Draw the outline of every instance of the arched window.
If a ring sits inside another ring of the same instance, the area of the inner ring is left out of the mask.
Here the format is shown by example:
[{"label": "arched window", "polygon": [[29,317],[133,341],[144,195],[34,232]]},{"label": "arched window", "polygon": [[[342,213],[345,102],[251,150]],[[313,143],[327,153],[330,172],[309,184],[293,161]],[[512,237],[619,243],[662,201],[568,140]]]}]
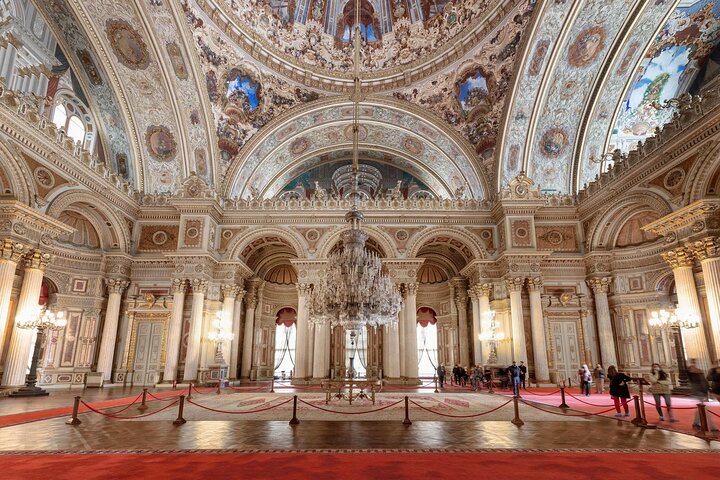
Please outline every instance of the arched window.
[{"label": "arched window", "polygon": [[295,368],[296,332],[296,324],[297,314],[294,308],[287,307],[278,311],[276,319],[275,350],[275,375],[282,379],[290,378]]},{"label": "arched window", "polygon": [[417,312],[417,333],[418,365],[419,375],[422,377],[433,377],[436,373],[438,353],[437,322],[435,311],[428,307],[421,307]]},{"label": "arched window", "polygon": [[93,151],[95,143],[96,131],[94,121],[87,106],[79,99],[69,91],[63,91],[57,93],[55,97],[55,104],[50,117],[55,125],[76,143],[79,142],[82,147],[89,151]]}]

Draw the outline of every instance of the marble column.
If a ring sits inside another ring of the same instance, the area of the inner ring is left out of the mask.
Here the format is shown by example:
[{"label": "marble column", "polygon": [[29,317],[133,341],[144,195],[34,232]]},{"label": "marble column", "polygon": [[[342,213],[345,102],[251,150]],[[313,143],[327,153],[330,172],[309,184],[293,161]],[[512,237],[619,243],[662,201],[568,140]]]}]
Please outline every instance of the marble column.
[{"label": "marble column", "polygon": [[316,379],[323,379],[329,377],[329,351],[326,347],[328,344],[328,338],[330,334],[330,325],[325,324],[323,325],[315,325],[314,332],[314,343],[312,363],[312,377]]},{"label": "marble column", "polygon": [[[618,366],[613,332],[610,315],[610,311],[608,297],[609,288],[612,281],[612,277],[598,277],[587,280],[587,284],[593,292],[595,305],[599,347],[600,348],[601,363],[605,369],[611,365]],[[581,347],[585,349],[586,345]]]},{"label": "marble column", "polygon": [[5,239],[0,245],[0,360],[3,356],[3,347],[5,343],[5,333],[7,326],[10,303],[13,285],[18,262],[22,259],[22,255],[27,251],[27,246],[9,239]]},{"label": "marble column", "polygon": [[543,280],[541,277],[527,278],[527,285],[529,293],[532,339],[534,358],[535,380],[537,384],[546,384],[550,382],[544,319],[541,294],[543,287]]},{"label": "marble column", "polygon": [[419,378],[418,361],[417,334],[417,308],[416,304],[417,284],[411,283],[406,285],[407,290],[406,313],[405,346],[405,367],[406,369],[405,376],[410,379],[415,379]]},{"label": "marble column", "polygon": [[191,381],[197,379],[201,348],[204,306],[204,302],[208,287],[208,281],[195,279],[190,282],[193,294],[192,300],[190,324],[184,370],[183,381]]},{"label": "marble column", "polygon": [[310,337],[309,313],[307,303],[311,288],[310,284],[301,283],[297,284],[298,300],[296,342],[295,364],[294,379],[300,380],[304,380],[313,374],[310,368],[309,343],[312,337]]},{"label": "marble column", "polygon": [[255,311],[258,300],[257,288],[258,288],[259,279],[253,279],[248,282],[247,289],[246,301],[245,320],[243,336],[243,349],[242,349],[240,377],[244,379],[249,378],[252,366],[252,354],[254,339],[254,323]]},{"label": "marble column", "polygon": [[506,286],[509,293],[511,313],[512,342],[513,346],[513,360],[517,362],[524,361],[527,363],[527,352],[525,336],[524,321],[522,307],[522,299],[521,294],[524,281],[523,277],[506,278]]},{"label": "marble column", "polygon": [[406,358],[405,354],[406,350],[405,338],[406,334],[406,313],[407,309],[406,296],[407,291],[404,285],[399,285],[398,288],[402,299],[401,306],[398,316],[398,337],[399,373],[400,377],[407,377],[406,373],[405,362]]},{"label": "marble column", "polygon": [[[460,287],[455,290],[455,299],[458,315],[459,349],[459,361],[461,366],[468,368],[470,363],[470,343],[468,337],[467,301],[468,299],[466,291]],[[474,328],[475,316],[475,310],[473,307],[473,326]]]},{"label": "marble column", "polygon": [[387,355],[383,360],[384,376],[387,378],[398,379],[401,377],[400,362],[400,346],[399,333],[402,328],[402,316],[399,315],[398,322],[395,324],[390,325],[385,328],[384,332],[387,345]]},{"label": "marble column", "polygon": [[[45,269],[50,260],[49,254],[34,250],[25,257],[24,277],[18,302],[15,320],[16,324],[37,315],[39,311],[39,299]],[[2,386],[16,386],[24,384],[33,342],[36,330],[19,328],[15,325],[12,332],[2,380]]]},{"label": "marble column", "polygon": [[115,279],[107,279],[106,282],[108,293],[108,298],[99,351],[96,371],[103,373],[103,382],[111,382],[112,376],[112,369],[117,336],[118,324],[122,296],[124,291],[128,287],[129,282],[125,280]]},{"label": "marble column", "polygon": [[473,301],[473,316],[477,315],[477,327],[473,321],[474,332],[473,333],[473,340],[476,346],[475,349],[476,351],[474,359],[476,365],[483,365],[487,359],[487,354],[489,351],[489,346],[487,342],[483,342],[480,337],[484,332],[485,328],[489,326],[490,298],[490,294],[493,288],[492,284],[487,283],[477,284],[471,289]]},{"label": "marble column", "polygon": [[[221,289],[223,296],[223,304],[222,308],[223,314],[223,319],[229,323],[232,332],[234,332],[233,323],[235,315],[234,312],[235,304],[235,300],[238,294],[241,290],[241,287],[234,285],[226,285],[221,285]],[[231,343],[234,339],[232,341],[225,343],[221,346],[223,357],[226,361],[230,360],[230,351]]]},{"label": "marble column", "polygon": [[698,367],[706,371],[710,365],[710,357],[703,324],[701,310],[693,272],[693,258],[690,252],[685,247],[680,247],[662,254],[663,259],[672,267],[676,288],[678,303],[678,310],[696,317],[701,320],[699,326],[695,328],[680,328],[687,359],[697,359]]},{"label": "marble column", "polygon": [[241,289],[239,289],[234,301],[234,306],[232,320],[232,325],[233,339],[231,343],[228,375],[230,379],[238,379],[239,354],[240,352],[241,330],[242,304],[246,291]]},{"label": "marble column", "polygon": [[710,359],[713,365],[718,365],[720,362],[720,237],[708,237],[696,243],[699,244],[694,250],[695,256],[699,259],[701,264],[708,304],[709,325],[713,339],[714,351]]},{"label": "marble column", "polygon": [[182,333],[184,305],[186,285],[186,280],[182,279],[174,279],[171,286],[171,290],[173,294],[173,302],[170,320],[168,326],[166,345],[166,359],[163,377],[163,382],[172,382],[176,380],[177,376],[177,371]]}]

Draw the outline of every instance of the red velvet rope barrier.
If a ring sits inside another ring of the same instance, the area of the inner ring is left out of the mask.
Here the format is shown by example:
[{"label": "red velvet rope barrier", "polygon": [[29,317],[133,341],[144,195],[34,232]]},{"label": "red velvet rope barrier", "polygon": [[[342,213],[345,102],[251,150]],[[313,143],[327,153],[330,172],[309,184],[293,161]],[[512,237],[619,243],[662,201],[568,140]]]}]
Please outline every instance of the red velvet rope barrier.
[{"label": "red velvet rope barrier", "polygon": [[179,399],[177,401],[167,405],[157,410],[148,413],[135,416],[119,416],[112,414],[108,414],[101,411],[97,410],[90,405],[81,400],[81,403],[91,411],[93,412],[109,418],[124,420],[127,419],[134,419],[141,418],[156,414],[173,406],[179,402]]},{"label": "red velvet rope barrier", "polygon": [[235,391],[249,391],[264,390],[268,389],[269,385],[267,386],[237,387],[230,386],[226,387],[228,388]]},{"label": "red velvet rope barrier", "polygon": [[409,402],[420,408],[431,413],[445,417],[456,418],[467,418],[476,417],[488,414],[498,410],[512,402],[512,398],[506,402],[497,407],[487,411],[476,414],[464,415],[453,415],[445,414],[426,408],[412,400]]},{"label": "red velvet rope barrier", "polygon": [[209,387],[208,391],[202,392],[193,385],[192,388],[196,393],[201,394],[207,394],[216,392],[218,390],[214,387]]},{"label": "red velvet rope barrier", "polygon": [[118,410],[111,412],[108,413],[113,414],[117,414],[127,410],[128,409],[133,405],[142,397],[142,393],[141,393],[129,404]]},{"label": "red velvet rope barrier", "polygon": [[523,389],[523,392],[529,394],[539,396],[549,396],[554,395],[561,392],[561,390],[559,389],[553,392],[549,393],[536,393],[526,389]]},{"label": "red velvet rope barrier", "polygon": [[614,409],[614,406],[605,410],[599,412],[593,413],[570,414],[566,413],[560,413],[547,410],[541,408],[537,406],[527,402],[521,399],[520,401],[524,404],[537,409],[546,413],[562,416],[583,417],[598,415],[598,416],[604,413],[606,413]]},{"label": "red velvet rope barrier", "polygon": [[[696,406],[685,407],[671,406],[670,408],[673,410],[692,410],[696,409]],[[655,402],[651,402],[645,399],[643,399],[644,403],[649,404],[647,405],[655,406]]]},{"label": "red velvet rope barrier", "polygon": [[167,398],[161,398],[156,396],[149,392],[147,392],[147,395],[151,397],[153,399],[161,401],[171,401],[176,400],[179,396],[184,394],[185,393],[184,389],[183,391],[178,393],[178,395],[174,395],[170,396]]},{"label": "red velvet rope barrier", "polygon": [[584,404],[597,407],[613,407],[614,409],[614,404],[609,405],[601,404],[596,404],[589,402],[583,400],[568,392],[568,395],[572,397],[574,399]]},{"label": "red velvet rope barrier", "polygon": [[228,411],[216,409],[198,404],[189,399],[185,399],[188,403],[206,410],[218,413],[231,414],[246,414],[257,413],[273,409],[279,407],[288,403],[294,399],[291,398],[286,401],[279,404],[275,405],[265,408],[255,410],[247,411]]},{"label": "red velvet rope barrier", "polygon": [[387,409],[396,405],[397,405],[405,400],[403,399],[396,402],[383,407],[377,409],[359,412],[345,412],[335,411],[314,405],[305,401],[301,399],[297,399],[301,402],[313,408],[327,412],[331,413],[342,414],[348,414],[355,415],[372,413]]},{"label": "red velvet rope barrier", "polygon": [[720,418],[720,414],[714,412],[710,410],[706,409],[706,412],[709,413],[714,416]]}]

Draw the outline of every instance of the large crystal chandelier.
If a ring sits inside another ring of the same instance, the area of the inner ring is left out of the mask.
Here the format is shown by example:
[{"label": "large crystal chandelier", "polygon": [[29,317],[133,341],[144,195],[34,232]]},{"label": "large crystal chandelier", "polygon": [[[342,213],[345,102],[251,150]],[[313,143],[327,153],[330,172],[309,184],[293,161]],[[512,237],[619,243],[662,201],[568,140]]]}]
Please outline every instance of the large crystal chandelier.
[{"label": "large crystal chandelier", "polygon": [[355,11],[354,42],[354,64],[355,70],[353,99],[354,105],[353,136],[352,189],[350,196],[353,202],[353,208],[344,216],[350,225],[350,229],[342,234],[343,249],[329,255],[324,277],[314,285],[309,301],[309,319],[316,324],[329,324],[333,327],[339,326],[350,331],[359,331],[367,326],[396,325],[401,303],[401,298],[393,283],[383,270],[381,260],[376,254],[366,250],[365,245],[368,236],[361,228],[363,215],[358,208],[360,196],[358,185],[359,159],[359,104],[361,97],[361,86],[359,70],[360,60],[360,37],[359,0],[356,0]]}]

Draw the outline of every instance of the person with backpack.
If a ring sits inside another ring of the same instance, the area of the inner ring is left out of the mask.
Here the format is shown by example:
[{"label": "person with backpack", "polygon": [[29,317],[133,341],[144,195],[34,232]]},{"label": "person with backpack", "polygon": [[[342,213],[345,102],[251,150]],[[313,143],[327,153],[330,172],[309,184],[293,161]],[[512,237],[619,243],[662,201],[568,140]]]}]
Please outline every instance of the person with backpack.
[{"label": "person with backpack", "polygon": [[590,386],[592,382],[592,373],[587,365],[583,363],[582,370],[583,370],[581,388],[581,394],[590,397]]},{"label": "person with backpack", "polygon": [[595,389],[597,394],[604,394],[605,372],[601,366],[602,365],[598,363],[595,368],[593,372],[596,387]]},{"label": "person with backpack", "polygon": [[677,422],[672,413],[671,400],[671,395],[672,385],[669,376],[658,363],[653,363],[651,367],[649,392],[653,394],[655,402],[656,409],[658,413],[660,421],[665,421],[661,406],[661,399],[664,399],[670,422]]}]

